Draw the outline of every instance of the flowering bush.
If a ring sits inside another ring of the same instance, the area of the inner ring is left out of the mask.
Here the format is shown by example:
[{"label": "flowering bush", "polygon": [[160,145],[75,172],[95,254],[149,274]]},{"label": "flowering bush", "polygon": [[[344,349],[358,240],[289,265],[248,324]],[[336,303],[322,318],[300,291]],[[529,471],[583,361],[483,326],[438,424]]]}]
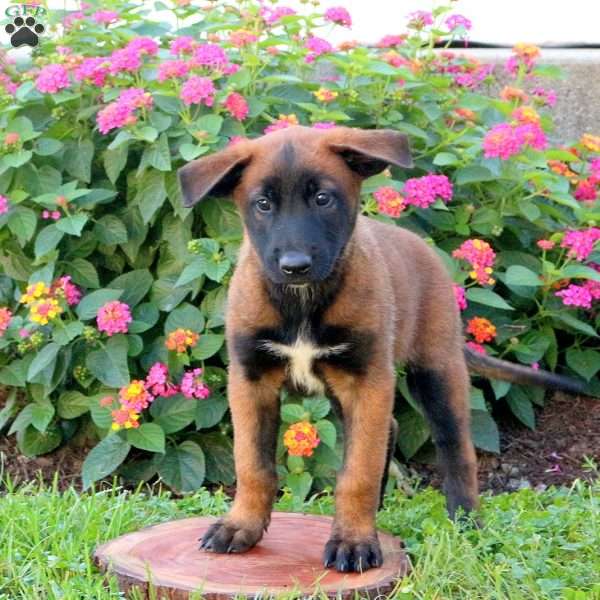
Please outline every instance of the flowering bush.
[{"label": "flowering bush", "polygon": [[[83,465],[86,485],[117,470],[129,480],[147,480],[158,474],[172,488],[187,492],[206,481],[232,483],[231,429],[227,416],[223,304],[243,230],[231,204],[209,198],[193,213],[183,207],[175,170],[184,163],[239,140],[299,124],[322,128],[343,125],[394,128],[410,136],[415,162],[413,171],[390,170],[365,182],[363,214],[414,230],[433,244],[452,274],[469,344],[479,352],[571,373],[593,382],[600,365],[597,337],[600,272],[598,192],[600,188],[600,138],[589,133],[567,148],[551,146],[553,91],[545,86],[537,47],[519,44],[505,67],[513,81],[496,96],[492,69],[463,54],[434,49],[434,41],[465,38],[471,21],[444,8],[410,15],[406,32],[386,36],[372,49],[350,41],[335,48],[318,31],[324,26],[351,27],[352,17],[342,6],[306,15],[255,0],[215,1],[201,7],[179,0],[156,5],[171,16],[152,20],[142,2],[105,2],[70,13],[52,12],[53,25],[29,64],[2,63],[0,107],[0,384],[23,390],[0,413],[0,427],[11,420],[21,451],[31,456],[48,452],[80,433],[101,438]],[[331,481],[340,456],[338,427],[327,400],[285,397],[279,454],[282,477],[298,498]],[[506,402],[525,424],[534,427],[533,404],[543,401],[540,393],[499,382],[479,383],[472,396],[474,439],[479,448],[498,452],[498,434],[491,414],[496,404]],[[428,440],[428,431],[400,376],[399,387],[408,401],[399,408],[401,452],[409,458]]]}]

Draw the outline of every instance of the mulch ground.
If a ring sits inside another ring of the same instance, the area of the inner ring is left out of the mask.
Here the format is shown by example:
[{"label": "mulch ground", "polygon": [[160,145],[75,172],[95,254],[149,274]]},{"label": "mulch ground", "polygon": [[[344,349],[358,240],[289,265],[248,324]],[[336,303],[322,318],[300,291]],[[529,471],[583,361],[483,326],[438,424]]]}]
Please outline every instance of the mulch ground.
[{"label": "mulch ground", "polygon": [[[497,493],[528,487],[542,489],[550,485],[567,485],[577,478],[591,480],[599,475],[584,466],[587,458],[600,465],[600,399],[577,397],[557,394],[537,413],[537,429],[533,432],[522,425],[509,415],[495,415],[499,423],[501,435],[501,452],[500,456],[484,453],[479,454],[479,476],[481,489]],[[28,458],[18,453],[14,436],[6,437],[6,431],[0,434],[0,470],[9,475],[15,484],[39,479],[51,484],[56,476],[60,490],[72,485],[79,487],[81,466],[90,446],[65,446],[48,455],[32,458]],[[433,465],[411,462],[410,469],[418,474],[424,482],[439,486],[439,479]],[[0,398],[0,410],[4,402]]]}]

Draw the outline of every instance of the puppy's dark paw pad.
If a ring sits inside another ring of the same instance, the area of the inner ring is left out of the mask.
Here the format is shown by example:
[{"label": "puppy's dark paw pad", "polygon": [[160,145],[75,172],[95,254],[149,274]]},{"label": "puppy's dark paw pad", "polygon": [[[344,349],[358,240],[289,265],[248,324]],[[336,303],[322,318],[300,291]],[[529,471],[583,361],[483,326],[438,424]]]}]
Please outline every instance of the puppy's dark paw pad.
[{"label": "puppy's dark paw pad", "polygon": [[368,538],[364,540],[354,541],[347,541],[341,538],[334,537],[329,540],[325,546],[323,562],[325,567],[333,567],[340,572],[363,572],[371,568],[376,568],[381,566],[383,562],[383,557],[379,543],[376,538]]},{"label": "puppy's dark paw pad", "polygon": [[262,528],[253,528],[241,526],[221,520],[212,525],[201,538],[200,548],[209,551],[220,553],[241,553],[245,552],[251,548],[259,541],[262,536]]}]

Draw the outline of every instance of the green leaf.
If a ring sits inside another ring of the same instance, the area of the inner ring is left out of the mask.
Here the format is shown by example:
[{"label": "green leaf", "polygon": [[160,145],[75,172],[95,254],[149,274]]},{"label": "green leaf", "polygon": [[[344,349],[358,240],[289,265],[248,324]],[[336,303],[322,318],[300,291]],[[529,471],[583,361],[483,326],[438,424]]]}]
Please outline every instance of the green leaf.
[{"label": "green leaf", "polygon": [[195,418],[196,429],[207,429],[216,425],[220,422],[227,410],[228,406],[227,399],[222,396],[217,394],[213,394],[208,398],[197,402]]},{"label": "green leaf", "polygon": [[97,272],[94,266],[88,261],[82,258],[76,258],[69,262],[69,273],[73,280],[73,282],[84,287],[91,288],[98,288],[100,284]]},{"label": "green leaf", "polygon": [[127,356],[128,350],[128,344],[126,336],[119,334],[111,337],[106,343],[104,347],[89,353],[86,359],[86,366],[99,381],[109,387],[116,388],[124,386],[128,384],[130,379]]},{"label": "green leaf", "polygon": [[214,136],[218,135],[224,121],[223,117],[216,115],[212,114],[208,114],[201,117],[197,120],[195,124],[198,129],[205,131]]},{"label": "green leaf", "polygon": [[291,424],[298,422],[303,420],[306,415],[305,409],[299,404],[290,403],[288,404],[283,404],[281,407],[281,418],[283,422]]},{"label": "green leaf", "polygon": [[128,234],[124,223],[117,217],[113,215],[105,215],[96,222],[94,229],[94,233],[96,237],[101,243],[109,246],[119,244],[126,243],[128,240]]},{"label": "green leaf", "polygon": [[566,353],[566,360],[569,367],[589,382],[600,369],[600,352],[590,349],[584,349],[570,348]]},{"label": "green leaf", "polygon": [[510,390],[506,398],[513,414],[524,424],[531,429],[535,429],[535,415],[531,401],[524,391],[522,387],[517,385],[513,385]]},{"label": "green leaf", "polygon": [[130,271],[119,276],[112,280],[106,287],[110,289],[123,290],[122,295],[118,297],[120,301],[125,303],[132,307],[136,306],[148,293],[154,281],[150,272],[146,269],[137,269],[139,270]]},{"label": "green leaf", "polygon": [[288,473],[285,481],[291,492],[294,498],[298,502],[304,502],[310,491],[311,490],[313,478],[307,471],[298,474],[292,473]]},{"label": "green leaf", "polygon": [[135,307],[132,313],[133,320],[129,325],[129,333],[141,333],[148,330],[155,325],[159,317],[159,313],[158,308],[153,304],[149,302],[138,305]]},{"label": "green leaf", "polygon": [[85,459],[82,468],[82,478],[83,488],[87,489],[95,482],[110,474],[122,464],[130,451],[131,445],[118,434],[110,434],[91,450]]},{"label": "green leaf", "polygon": [[206,480],[223,485],[232,485],[235,481],[235,471],[234,466],[232,441],[229,437],[218,432],[212,432],[210,433],[203,433],[199,440],[200,445],[204,451],[206,467]]},{"label": "green leaf", "polygon": [[397,419],[399,427],[398,438],[398,445],[402,453],[406,459],[410,459],[421,447],[429,438],[430,435],[428,426],[422,416],[415,410],[411,408],[405,408],[399,414]]},{"label": "green leaf", "polygon": [[61,346],[53,342],[51,342],[45,346],[38,352],[29,366],[27,374],[27,380],[31,381],[36,378],[36,376],[51,365],[55,364],[57,356]]},{"label": "green leaf", "polygon": [[164,456],[160,461],[158,467],[158,472],[160,476],[167,485],[178,492],[190,492],[198,490],[204,481],[206,468],[204,454],[201,447],[197,444],[191,441],[185,441],[176,447],[169,447]]},{"label": "green leaf", "polygon": [[209,333],[201,335],[197,344],[192,350],[192,356],[197,360],[204,360],[210,358],[219,351],[223,344],[225,339],[223,335],[215,334],[207,334]]},{"label": "green leaf", "polygon": [[240,217],[232,203],[224,199],[206,198],[200,205],[200,212],[203,219],[207,225],[207,230],[210,235],[222,241],[233,241],[242,239],[242,223]]},{"label": "green leaf", "polygon": [[155,423],[161,426],[164,432],[168,434],[179,431],[191,423],[195,419],[197,407],[197,400],[188,399],[181,395],[177,395],[170,398],[159,397],[151,404],[150,413],[153,418]]},{"label": "green leaf", "polygon": [[482,390],[471,386],[470,393],[470,406],[472,410],[488,411]]},{"label": "green leaf", "polygon": [[27,457],[33,457],[48,453],[57,448],[60,444],[62,440],[62,434],[58,426],[55,423],[42,433],[32,426],[28,427],[17,434],[17,439],[19,450]]},{"label": "green leaf", "polygon": [[434,165],[441,166],[453,165],[457,163],[459,159],[456,155],[448,152],[440,152],[434,157],[433,162]]},{"label": "green leaf", "polygon": [[51,138],[45,138],[43,137],[38,139],[34,145],[34,152],[41,156],[49,156],[55,154],[60,151],[63,147],[63,143],[58,140]]},{"label": "green leaf", "polygon": [[103,161],[105,170],[110,181],[114,185],[127,163],[129,147],[128,143],[124,143],[113,149],[107,149],[104,154]]},{"label": "green leaf", "polygon": [[50,224],[40,231],[36,237],[34,245],[34,253],[36,258],[43,256],[56,248],[64,236],[64,232],[58,229],[55,224]]},{"label": "green leaf", "polygon": [[500,441],[498,428],[492,416],[487,412],[479,410],[473,410],[471,413],[471,432],[474,444],[478,448],[489,452],[500,453]]},{"label": "green leaf", "polygon": [[507,268],[505,276],[505,281],[507,285],[536,287],[542,285],[539,275],[524,266],[518,265],[513,265]]},{"label": "green leaf", "polygon": [[310,413],[311,420],[316,421],[325,417],[329,412],[331,407],[330,402],[326,397],[313,397],[304,399],[302,403],[305,410]]},{"label": "green leaf", "polygon": [[28,208],[21,206],[16,206],[10,213],[8,219],[8,226],[12,233],[18,237],[21,244],[23,244],[31,239],[35,231],[37,224],[37,218],[35,212]]},{"label": "green leaf", "polygon": [[15,387],[25,387],[27,377],[27,373],[29,366],[33,359],[33,355],[29,354],[23,358],[15,360],[0,369],[0,384]]},{"label": "green leaf", "polygon": [[501,296],[491,290],[484,288],[471,288],[467,290],[466,297],[471,302],[505,310],[514,310],[514,308],[507,303]]},{"label": "green leaf", "polygon": [[67,234],[79,237],[88,220],[87,214],[80,213],[71,216],[65,217],[55,223],[57,229]]},{"label": "green leaf", "polygon": [[88,183],[91,181],[91,165],[94,153],[94,145],[91,139],[83,139],[78,141],[72,141],[68,143],[64,156],[64,166],[67,172],[74,177]]},{"label": "green leaf", "polygon": [[149,165],[161,171],[171,171],[171,158],[167,135],[164,133],[159,136],[158,141],[146,149],[142,158],[142,163]]},{"label": "green leaf", "polygon": [[183,303],[174,310],[170,312],[165,322],[164,334],[168,334],[173,331],[180,328],[185,329],[189,329],[197,333],[201,332],[204,328],[205,320],[199,309],[192,305],[187,303]]},{"label": "green leaf", "polygon": [[197,158],[208,151],[208,147],[189,143],[184,143],[179,147],[179,151],[183,159],[187,162],[191,161]]},{"label": "green leaf", "polygon": [[321,442],[335,450],[337,434],[334,424],[327,420],[323,419],[316,422],[315,425],[318,431]]},{"label": "green leaf", "polygon": [[55,414],[55,409],[51,401],[45,400],[42,402],[36,402],[32,404],[31,419],[31,424],[39,431],[44,433]]},{"label": "green leaf", "polygon": [[566,279],[582,278],[595,281],[600,281],[600,272],[585,265],[577,264],[571,264],[561,269],[560,273],[555,280]]},{"label": "green leaf", "polygon": [[590,325],[578,319],[571,314],[567,312],[563,312],[553,316],[554,319],[566,325],[575,330],[585,334],[592,337],[598,337],[596,330]]},{"label": "green leaf", "polygon": [[183,286],[199,278],[205,274],[206,260],[203,256],[202,258],[198,258],[184,268],[175,285],[177,287]]},{"label": "green leaf", "polygon": [[33,403],[28,404],[22,409],[14,420],[8,432],[8,435],[11,435],[16,432],[20,432],[24,430],[31,424],[32,419]]},{"label": "green leaf", "polygon": [[152,452],[165,453],[165,434],[162,428],[157,423],[143,423],[137,428],[127,430],[127,441],[134,447]]},{"label": "green leaf", "polygon": [[97,400],[97,397],[89,398],[82,394],[81,392],[72,390],[63,392],[59,397],[57,404],[57,413],[60,418],[67,419],[74,419],[89,411],[91,406],[92,401]]},{"label": "green leaf", "polygon": [[457,169],[455,173],[455,183],[459,186],[473,183],[489,181],[496,179],[496,177],[488,168],[481,166],[473,165]]},{"label": "green leaf", "polygon": [[84,296],[76,308],[76,312],[78,317],[83,320],[88,320],[96,317],[98,311],[102,306],[111,301],[118,300],[123,294],[123,289],[100,289]]},{"label": "green leaf", "polygon": [[3,407],[0,411],[0,431],[2,431],[7,423],[11,420],[15,413],[16,405],[16,391],[14,388],[8,395],[6,399],[5,403]]},{"label": "green leaf", "polygon": [[144,224],[148,224],[163,204],[167,196],[165,186],[164,175],[161,171],[155,170],[147,170],[141,178],[136,196],[136,202],[138,203]]}]

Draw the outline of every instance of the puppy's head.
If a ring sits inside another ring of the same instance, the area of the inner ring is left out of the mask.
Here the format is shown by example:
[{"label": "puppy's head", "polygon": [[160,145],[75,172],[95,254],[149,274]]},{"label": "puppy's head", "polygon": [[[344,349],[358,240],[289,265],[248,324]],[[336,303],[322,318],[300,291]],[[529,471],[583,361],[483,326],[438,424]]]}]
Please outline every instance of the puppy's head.
[{"label": "puppy's head", "polygon": [[252,140],[244,140],[210,156],[192,162],[180,169],[179,174],[185,206],[190,207],[206,196],[232,196],[242,216],[246,230],[263,266],[266,275],[273,283],[302,285],[323,281],[331,274],[352,233],[358,212],[361,180],[383,171],[389,164],[409,168],[412,163],[406,136],[392,130],[365,130],[346,128],[324,130],[295,126]]}]

